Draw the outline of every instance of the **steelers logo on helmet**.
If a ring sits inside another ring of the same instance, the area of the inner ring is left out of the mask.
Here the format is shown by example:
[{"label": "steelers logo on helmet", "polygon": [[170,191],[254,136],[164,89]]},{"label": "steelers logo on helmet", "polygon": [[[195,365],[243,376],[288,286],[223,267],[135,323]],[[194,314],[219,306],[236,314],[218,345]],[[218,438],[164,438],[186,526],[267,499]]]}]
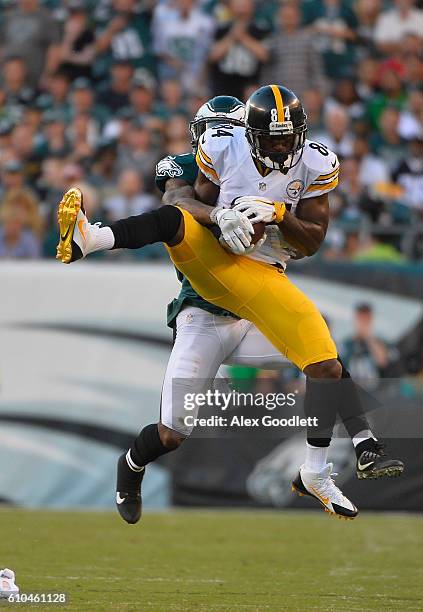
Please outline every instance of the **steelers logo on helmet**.
[{"label": "steelers logo on helmet", "polygon": [[292,91],[280,85],[267,85],[256,90],[249,98],[246,105],[246,135],[253,157],[266,167],[272,170],[278,170],[285,174],[299,163],[303,152],[307,129],[306,116],[301,103]]}]

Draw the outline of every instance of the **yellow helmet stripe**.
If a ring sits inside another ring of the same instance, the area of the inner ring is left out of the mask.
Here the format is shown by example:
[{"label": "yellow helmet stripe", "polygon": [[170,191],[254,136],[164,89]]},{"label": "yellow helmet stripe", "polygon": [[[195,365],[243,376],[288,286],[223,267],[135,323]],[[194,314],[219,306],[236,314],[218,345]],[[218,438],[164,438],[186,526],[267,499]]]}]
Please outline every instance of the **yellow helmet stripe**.
[{"label": "yellow helmet stripe", "polygon": [[276,85],[272,84],[270,86],[272,90],[273,94],[275,98],[276,106],[278,114],[278,121],[280,122],[284,121],[284,106],[282,96],[279,87]]}]

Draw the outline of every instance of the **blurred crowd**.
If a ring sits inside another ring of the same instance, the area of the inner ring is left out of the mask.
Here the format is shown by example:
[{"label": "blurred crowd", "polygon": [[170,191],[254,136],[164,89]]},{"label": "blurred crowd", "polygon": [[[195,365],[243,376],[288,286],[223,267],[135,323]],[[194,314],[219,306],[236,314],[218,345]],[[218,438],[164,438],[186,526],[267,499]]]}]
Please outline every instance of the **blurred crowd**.
[{"label": "blurred crowd", "polygon": [[[190,152],[188,123],[202,103],[215,94],[231,94],[244,100],[259,85],[276,82],[293,89],[302,100],[308,116],[309,137],[330,146],[342,161],[340,185],[331,198],[332,223],[321,257],[337,260],[402,262],[423,259],[423,0],[85,0],[2,0],[0,4],[0,258],[54,257],[57,238],[55,210],[64,190],[74,184],[82,188],[89,219],[107,223],[117,218],[150,210],[160,204],[160,195],[154,185],[154,166],[163,155]],[[159,248],[128,254],[107,253],[108,257],[163,257],[163,251]]]},{"label": "blurred crowd", "polygon": [[[389,341],[376,330],[384,326],[376,323],[381,314],[381,309],[373,306],[370,302],[357,302],[351,314],[351,331],[337,343],[340,358],[354,380],[363,389],[371,393],[380,388],[381,379],[385,379],[382,385],[387,401],[390,394],[400,392],[402,397],[423,399],[423,364],[422,331],[414,330],[413,337],[406,334],[400,342]],[[294,392],[304,395],[306,387],[306,376],[294,365],[288,362],[279,370],[262,370],[245,366],[226,366],[223,375],[231,379],[238,390],[246,392],[277,393],[282,388],[286,392]],[[331,327],[331,321],[324,315],[326,323]]]}]

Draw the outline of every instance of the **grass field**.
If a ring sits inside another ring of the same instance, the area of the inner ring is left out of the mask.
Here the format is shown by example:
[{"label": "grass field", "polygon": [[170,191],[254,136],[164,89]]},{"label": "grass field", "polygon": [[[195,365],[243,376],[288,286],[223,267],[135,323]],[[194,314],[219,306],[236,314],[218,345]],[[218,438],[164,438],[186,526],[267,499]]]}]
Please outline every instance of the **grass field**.
[{"label": "grass field", "polygon": [[[127,526],[112,513],[63,513],[2,510],[0,514],[0,566],[14,569],[22,592],[66,592],[70,602],[66,610],[90,611],[113,610],[131,612],[205,611],[318,610],[326,611],[423,610],[423,517],[400,515],[363,514],[355,521],[340,521],[321,512],[257,512],[181,511],[159,514],[146,514],[138,526]],[[64,609],[53,605],[21,605],[3,603],[5,609]]]}]

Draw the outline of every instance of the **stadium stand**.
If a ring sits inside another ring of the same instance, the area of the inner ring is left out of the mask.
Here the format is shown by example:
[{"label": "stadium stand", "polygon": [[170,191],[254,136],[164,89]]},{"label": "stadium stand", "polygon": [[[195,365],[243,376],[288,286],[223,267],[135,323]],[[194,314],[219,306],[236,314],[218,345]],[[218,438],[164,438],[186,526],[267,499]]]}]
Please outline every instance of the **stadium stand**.
[{"label": "stadium stand", "polygon": [[[306,0],[300,1],[256,0],[101,0],[97,2],[86,0],[2,0],[0,9],[1,55],[0,102],[0,258],[54,257],[56,230],[54,208],[61,193],[72,184],[83,185],[88,210],[94,221],[105,221],[158,206],[160,201],[153,182],[155,162],[165,155],[190,151],[187,122],[209,96],[224,93],[245,97],[260,84],[276,80],[301,94],[309,117],[310,136],[336,150],[343,164],[340,185],[332,198],[332,225],[320,257],[341,260],[404,262],[423,258],[423,2],[408,0]],[[163,255],[163,251],[152,250],[152,258]],[[116,253],[104,257],[118,261]]]}]

